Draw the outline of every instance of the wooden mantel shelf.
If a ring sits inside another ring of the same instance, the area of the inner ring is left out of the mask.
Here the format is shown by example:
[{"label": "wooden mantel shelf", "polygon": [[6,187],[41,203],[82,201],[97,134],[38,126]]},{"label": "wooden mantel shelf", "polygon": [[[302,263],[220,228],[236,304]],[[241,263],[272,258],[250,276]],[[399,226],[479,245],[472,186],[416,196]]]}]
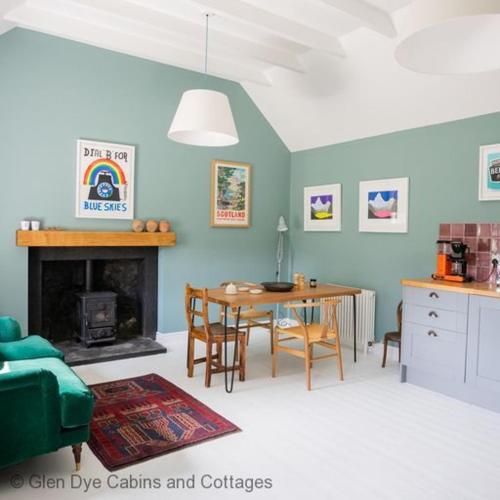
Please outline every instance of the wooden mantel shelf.
[{"label": "wooden mantel shelf", "polygon": [[48,230],[34,231],[26,231],[18,230],[16,233],[16,245],[22,247],[116,247],[120,246],[133,247],[145,247],[176,246],[176,233],[172,232],[161,233],[159,232],[152,233],[144,232],[138,233],[130,231],[80,231],[58,230],[52,231]]}]

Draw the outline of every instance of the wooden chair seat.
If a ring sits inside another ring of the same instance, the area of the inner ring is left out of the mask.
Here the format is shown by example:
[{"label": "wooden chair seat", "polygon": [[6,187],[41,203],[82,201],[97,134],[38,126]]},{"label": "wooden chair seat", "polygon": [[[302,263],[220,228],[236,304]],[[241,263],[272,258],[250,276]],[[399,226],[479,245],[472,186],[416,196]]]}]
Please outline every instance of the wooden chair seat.
[{"label": "wooden chair seat", "polygon": [[[336,307],[340,301],[333,299],[326,299],[319,303],[297,304],[289,304],[285,307],[290,308],[299,326],[286,328],[276,327],[273,333],[273,339],[274,351],[272,361],[272,376],[275,377],[277,373],[277,352],[284,352],[304,359],[305,363],[307,389],[311,391],[311,370],[313,362],[336,357],[337,361],[339,379],[343,381],[343,369],[342,356],[338,326],[336,315]],[[321,323],[306,324],[297,310],[306,307],[321,307]],[[303,345],[302,349],[282,345],[291,340],[301,340]],[[313,349],[315,345],[329,350],[329,354],[314,356]]]},{"label": "wooden chair seat", "polygon": [[[323,340],[327,340],[336,339],[337,337],[336,333],[327,330],[326,333],[323,325],[315,323],[307,325],[308,336],[307,341],[311,344]],[[295,327],[289,327],[285,328],[277,327],[276,330],[283,334],[287,334],[293,337],[300,339],[304,339],[305,335],[304,329],[300,326]]]},{"label": "wooden chair seat", "polygon": [[401,341],[401,333],[397,332],[387,332],[384,336],[384,341],[386,340],[390,341],[397,342]]},{"label": "wooden chair seat", "polygon": [[[219,322],[210,323],[210,336],[214,342],[224,341],[224,325]],[[227,340],[233,342],[237,330],[233,327],[227,326]],[[195,335],[199,339],[198,335],[206,337],[206,333],[204,328],[198,327],[194,327],[192,330]],[[240,339],[241,338],[245,337],[245,331],[240,330],[239,335]]]}]

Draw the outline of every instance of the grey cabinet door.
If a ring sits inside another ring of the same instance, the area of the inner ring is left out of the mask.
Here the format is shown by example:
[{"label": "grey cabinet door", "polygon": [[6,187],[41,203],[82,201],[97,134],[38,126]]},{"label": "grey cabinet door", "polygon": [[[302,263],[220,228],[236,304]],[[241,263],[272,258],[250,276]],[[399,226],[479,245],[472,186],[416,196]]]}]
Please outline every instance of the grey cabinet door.
[{"label": "grey cabinet door", "polygon": [[403,339],[402,363],[408,367],[418,370],[423,373],[431,374],[443,380],[452,381],[463,384],[465,378],[466,334],[437,328],[433,328],[404,321],[403,326]]},{"label": "grey cabinet door", "polygon": [[470,301],[469,328],[467,356],[466,383],[470,386],[500,394],[500,300],[492,298],[473,296]]}]

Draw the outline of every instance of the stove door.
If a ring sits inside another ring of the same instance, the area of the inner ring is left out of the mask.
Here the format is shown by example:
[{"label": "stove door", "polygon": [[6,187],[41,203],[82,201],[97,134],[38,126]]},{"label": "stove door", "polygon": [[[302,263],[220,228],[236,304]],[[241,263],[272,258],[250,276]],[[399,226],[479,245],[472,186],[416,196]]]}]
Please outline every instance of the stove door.
[{"label": "stove door", "polygon": [[89,300],[87,304],[87,328],[96,328],[110,326],[114,326],[116,322],[116,304],[114,300]]}]

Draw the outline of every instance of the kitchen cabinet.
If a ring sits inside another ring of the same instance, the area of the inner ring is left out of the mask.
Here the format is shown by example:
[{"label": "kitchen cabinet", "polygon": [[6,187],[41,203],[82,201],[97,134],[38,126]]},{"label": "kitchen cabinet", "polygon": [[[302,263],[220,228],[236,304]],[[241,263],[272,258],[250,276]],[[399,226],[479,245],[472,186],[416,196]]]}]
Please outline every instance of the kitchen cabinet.
[{"label": "kitchen cabinet", "polygon": [[403,280],[403,314],[402,337],[401,381],[411,383],[446,394],[450,396],[500,412],[500,294],[492,285],[476,283],[464,284],[456,283],[448,284],[431,280]]}]

